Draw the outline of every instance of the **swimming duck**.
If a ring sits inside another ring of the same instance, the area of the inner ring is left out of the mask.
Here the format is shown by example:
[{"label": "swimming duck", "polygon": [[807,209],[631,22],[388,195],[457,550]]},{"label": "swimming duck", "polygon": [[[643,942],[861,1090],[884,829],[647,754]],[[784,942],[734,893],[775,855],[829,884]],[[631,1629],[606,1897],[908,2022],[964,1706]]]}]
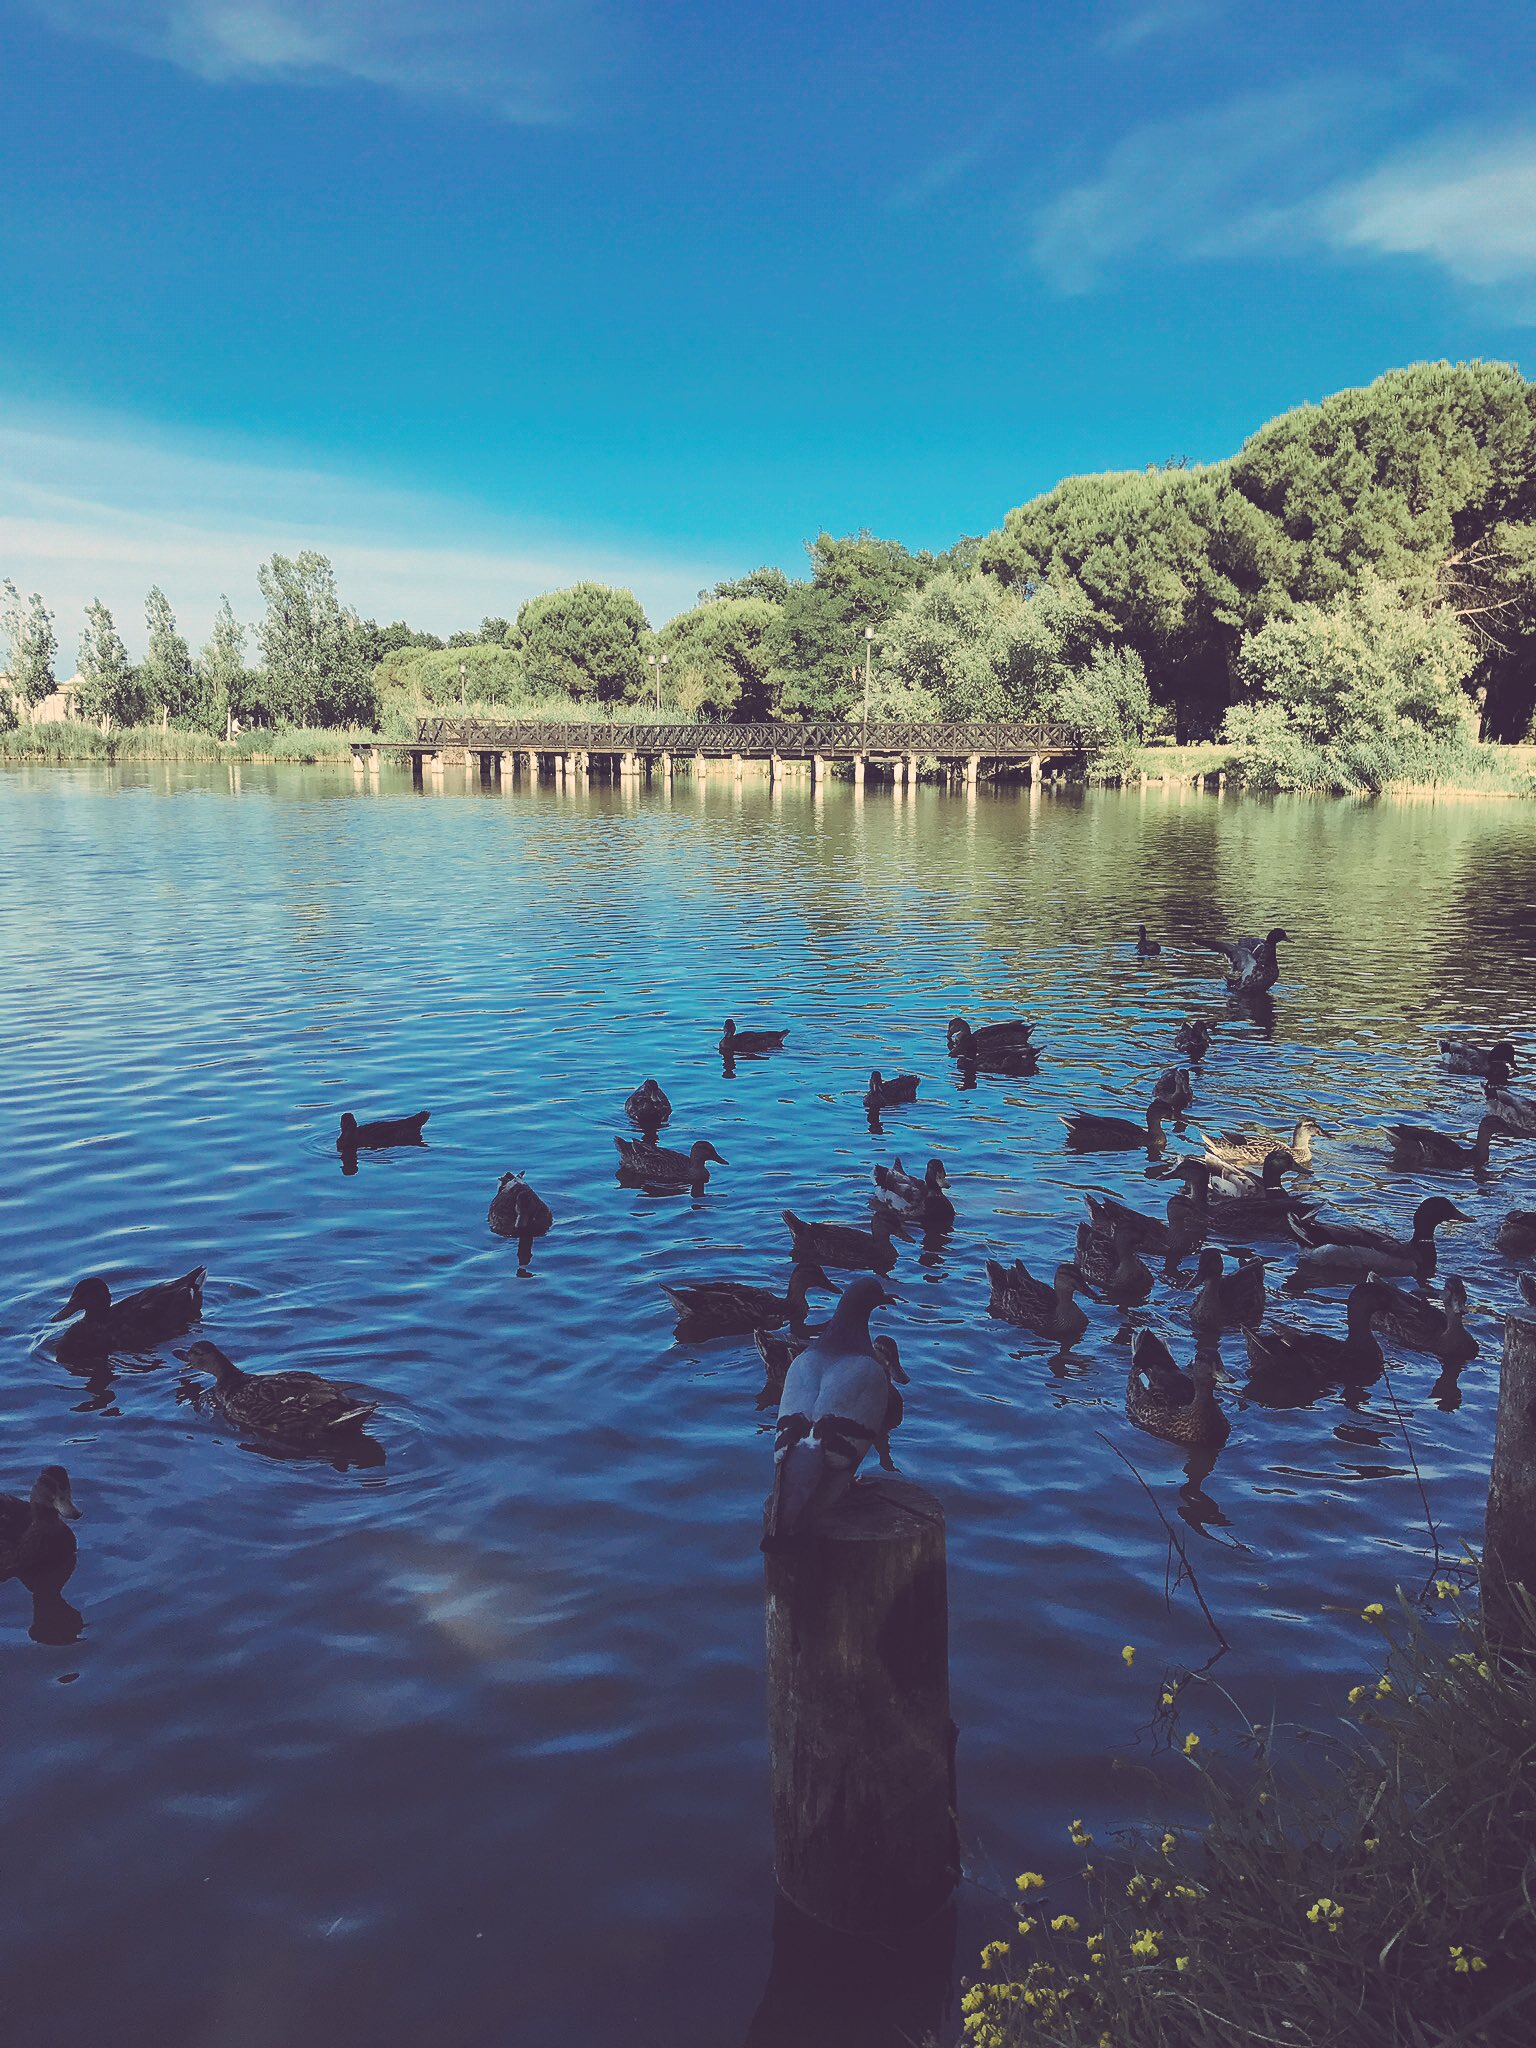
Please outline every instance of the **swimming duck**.
[{"label": "swimming duck", "polygon": [[1166,1222],[1139,1212],[1113,1197],[1091,1194],[1085,1198],[1095,1225],[1106,1230],[1121,1224],[1131,1244],[1138,1249],[1160,1252],[1170,1261],[1201,1244],[1206,1231],[1209,1211],[1207,1188],[1210,1171],[1208,1161],[1181,1160],[1175,1169],[1186,1181],[1185,1191],[1170,1198],[1166,1206]]},{"label": "swimming duck", "polygon": [[211,1399],[235,1427],[297,1446],[326,1446],[331,1439],[356,1431],[375,1413],[378,1403],[360,1399],[345,1388],[308,1371],[282,1371],[262,1374],[246,1373],[214,1344],[201,1340],[193,1344],[186,1357],[189,1369],[212,1376]]},{"label": "swimming duck", "polygon": [[1170,1104],[1155,1096],[1147,1108],[1143,1123],[1099,1113],[1075,1112],[1057,1119],[1067,1128],[1067,1148],[1077,1151],[1122,1150],[1143,1147],[1151,1154],[1161,1153],[1166,1143],[1164,1127],[1172,1113]]},{"label": "swimming duck", "polygon": [[56,1323],[80,1316],[59,1338],[55,1353],[65,1363],[97,1359],[112,1352],[142,1351],[183,1332],[201,1318],[206,1267],[200,1266],[179,1278],[151,1285],[113,1301],[107,1281],[95,1275],[77,1283],[66,1305],[51,1318]]},{"label": "swimming duck", "polygon": [[1175,1032],[1174,1049],[1194,1063],[1199,1063],[1209,1049],[1212,1038],[1212,1026],[1205,1018],[1189,1017],[1184,1020]]},{"label": "swimming duck", "polygon": [[739,1030],[733,1018],[726,1018],[723,1035],[719,1041],[718,1050],[725,1059],[760,1056],[782,1048],[788,1035],[788,1030]]},{"label": "swimming duck", "polygon": [[794,1265],[785,1296],[778,1296],[772,1289],[729,1280],[711,1281],[661,1288],[678,1313],[678,1335],[710,1337],[774,1329],[786,1323],[798,1333],[806,1324],[808,1290],[813,1287],[836,1292],[820,1264],[805,1262]]},{"label": "swimming duck", "polygon": [[1468,1301],[1464,1282],[1455,1275],[1446,1277],[1442,1293],[1443,1306],[1436,1304],[1423,1295],[1381,1282],[1390,1304],[1380,1312],[1380,1327],[1390,1339],[1408,1349],[1425,1352],[1459,1367],[1478,1355],[1479,1346],[1464,1324]]},{"label": "swimming duck", "polygon": [[424,1127],[431,1113],[424,1111],[399,1118],[381,1119],[359,1124],[350,1111],[342,1115],[335,1149],[342,1153],[364,1149],[379,1149],[422,1144]]},{"label": "swimming duck", "polygon": [[890,1239],[896,1220],[889,1207],[875,1210],[869,1231],[838,1223],[803,1220],[787,1209],[782,1212],[783,1220],[790,1230],[796,1259],[838,1268],[887,1273],[896,1262],[897,1251]]},{"label": "swimming duck", "polygon": [[1306,1170],[1312,1164],[1312,1138],[1329,1134],[1308,1114],[1297,1120],[1289,1136],[1266,1127],[1250,1127],[1222,1131],[1214,1138],[1198,1131],[1207,1156],[1222,1165],[1261,1172],[1269,1154],[1276,1149],[1288,1152],[1295,1167]]},{"label": "swimming duck", "polygon": [[955,1207],[947,1194],[948,1176],[942,1161],[936,1158],[930,1159],[924,1177],[920,1180],[904,1171],[899,1155],[891,1167],[875,1166],[873,1175],[881,1200],[907,1217],[935,1230],[947,1229],[954,1223]]},{"label": "swimming duck", "polygon": [[1536,1097],[1517,1093],[1509,1089],[1501,1078],[1489,1080],[1485,1087],[1485,1096],[1489,1113],[1497,1115],[1501,1122],[1521,1136],[1536,1136]]},{"label": "swimming duck", "polygon": [[1346,1336],[1338,1338],[1307,1327],[1271,1323],[1245,1332],[1251,1376],[1272,1376],[1324,1383],[1334,1381],[1357,1385],[1376,1378],[1384,1360],[1372,1327],[1375,1317],[1389,1306],[1389,1296],[1380,1282],[1368,1279],[1354,1285],[1346,1303]]},{"label": "swimming duck", "polygon": [[1244,936],[1233,942],[1202,940],[1200,944],[1223,955],[1228,963],[1225,976],[1229,988],[1240,994],[1259,994],[1269,991],[1279,979],[1277,944],[1289,941],[1290,936],[1284,928],[1275,927],[1262,940]]},{"label": "swimming duck", "polygon": [[[1213,1177],[1210,1187],[1208,1228],[1211,1234],[1226,1237],[1287,1233],[1292,1216],[1308,1213],[1313,1205],[1285,1189],[1283,1175],[1295,1167],[1289,1151],[1278,1147],[1267,1155],[1259,1182]],[[1224,1192],[1226,1186],[1234,1186],[1235,1192]]]},{"label": "swimming duck", "polygon": [[1056,1338],[1065,1350],[1088,1328],[1088,1317],[1073,1298],[1077,1289],[1087,1286],[1082,1270],[1068,1261],[1057,1266],[1053,1287],[1035,1279],[1020,1260],[1007,1269],[989,1258],[987,1270],[991,1286],[989,1312],[1043,1336]]},{"label": "swimming duck", "polygon": [[526,1264],[530,1256],[533,1240],[547,1233],[552,1226],[553,1218],[550,1208],[525,1182],[522,1171],[503,1173],[488,1210],[488,1223],[497,1235],[517,1239],[519,1262]]},{"label": "swimming duck", "polygon": [[1213,1349],[1198,1347],[1188,1375],[1179,1369],[1166,1345],[1150,1330],[1138,1333],[1127,1383],[1126,1408],[1128,1418],[1140,1428],[1167,1441],[1202,1448],[1219,1448],[1228,1438],[1231,1426],[1214,1393],[1219,1357]]},{"label": "swimming duck", "polygon": [[632,1122],[649,1131],[654,1131],[670,1119],[672,1106],[668,1097],[654,1078],[646,1078],[626,1099],[624,1105],[625,1112]]},{"label": "swimming duck", "polygon": [[865,1455],[888,1430],[893,1386],[886,1367],[875,1353],[868,1326],[871,1311],[893,1299],[873,1276],[860,1276],[843,1294],[824,1333],[791,1362],[785,1374],[775,1434],[775,1473],[762,1547],[767,1553],[785,1549],[815,1530],[816,1523],[845,1495]]},{"label": "swimming duck", "polygon": [[[1435,1271],[1437,1255],[1435,1232],[1442,1223],[1472,1220],[1445,1196],[1433,1196],[1419,1203],[1414,1213],[1412,1233],[1406,1240],[1366,1226],[1333,1222],[1318,1213],[1292,1213],[1287,1224],[1298,1241],[1318,1256],[1316,1263],[1331,1265],[1335,1273],[1373,1274],[1428,1280]],[[1304,1258],[1297,1271],[1310,1262]]]},{"label": "swimming duck", "polygon": [[1536,1211],[1512,1209],[1498,1226],[1493,1241],[1496,1248],[1508,1255],[1523,1257],[1536,1256]]},{"label": "swimming duck", "polygon": [[950,1020],[947,1029],[947,1045],[952,1058],[974,1061],[985,1064],[997,1056],[1032,1053],[1036,1050],[1032,1043],[1034,1026],[1021,1018],[972,1028],[964,1018],[955,1017]]},{"label": "swimming duck", "polygon": [[876,1069],[870,1075],[869,1087],[863,1099],[864,1108],[871,1110],[912,1102],[916,1096],[920,1077],[913,1074],[896,1075],[887,1079]]},{"label": "swimming duck", "polygon": [[1199,1289],[1189,1311],[1189,1320],[1198,1333],[1216,1335],[1231,1327],[1253,1327],[1261,1321],[1265,1305],[1265,1261],[1255,1258],[1239,1263],[1232,1275],[1225,1274],[1222,1254],[1211,1246],[1201,1252],[1194,1275]]},{"label": "swimming duck", "polygon": [[1399,1167],[1445,1170],[1471,1169],[1481,1172],[1488,1168],[1491,1142],[1495,1136],[1516,1137],[1520,1135],[1494,1115],[1486,1115],[1480,1120],[1474,1142],[1470,1146],[1435,1129],[1404,1124],[1388,1125],[1392,1162]]},{"label": "swimming duck", "polygon": [[1444,1055],[1447,1069],[1454,1074],[1488,1077],[1494,1075],[1505,1077],[1520,1061],[1513,1042],[1504,1039],[1486,1047],[1467,1039],[1441,1038],[1437,1044]]},{"label": "swimming duck", "polygon": [[1154,1097],[1170,1104],[1176,1118],[1182,1119],[1182,1113],[1192,1105],[1194,1097],[1191,1073],[1187,1067],[1174,1066],[1161,1073],[1154,1085]]},{"label": "swimming duck", "polygon": [[1153,1274],[1137,1253],[1125,1224],[1116,1223],[1104,1228],[1088,1220],[1077,1225],[1074,1263],[1083,1274],[1088,1285],[1105,1298],[1119,1306],[1130,1308],[1146,1300],[1153,1288]]},{"label": "swimming duck", "polygon": [[1143,923],[1138,925],[1136,950],[1137,956],[1144,959],[1160,957],[1162,949],[1160,943],[1149,937],[1146,925]]},{"label": "swimming duck", "polygon": [[0,1495],[0,1580],[14,1575],[24,1579],[32,1575],[67,1578],[76,1556],[76,1538],[67,1523],[80,1518],[80,1512],[73,1502],[68,1474],[61,1465],[43,1466],[25,1501],[16,1496]]},{"label": "swimming duck", "polygon": [[699,1190],[708,1181],[708,1163],[729,1164],[708,1141],[696,1140],[687,1152],[655,1146],[643,1140],[630,1140],[616,1136],[614,1141],[620,1155],[619,1178],[635,1184],[660,1189],[689,1187]]}]

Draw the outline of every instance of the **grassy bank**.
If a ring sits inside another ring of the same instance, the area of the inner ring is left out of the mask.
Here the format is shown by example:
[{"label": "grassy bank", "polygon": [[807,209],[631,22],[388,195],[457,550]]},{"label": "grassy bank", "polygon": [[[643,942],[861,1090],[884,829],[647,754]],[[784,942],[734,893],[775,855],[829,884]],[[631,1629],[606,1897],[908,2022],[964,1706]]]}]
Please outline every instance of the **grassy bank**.
[{"label": "grassy bank", "polygon": [[[1075,1820],[1068,1832],[1090,1858],[1072,1897],[1055,1899],[1034,1872],[1021,1874],[1013,1924],[982,1952],[982,1972],[963,1994],[966,2048],[1229,2048],[1232,2042],[1296,2043],[1298,2048],[1483,2048],[1536,2037],[1536,1625],[1517,1648],[1498,1649],[1451,1584],[1439,1582],[1440,1613],[1432,1618],[1400,1598],[1364,1610],[1361,1681],[1340,1702],[1337,1728],[1276,1737],[1207,1680],[1165,1684],[1159,1718],[1171,1761],[1198,1774],[1210,1817],[1200,1830],[1162,1833],[1106,1857]],[[1242,1757],[1214,1755],[1177,1729],[1181,1705],[1192,1698],[1232,1708]]]},{"label": "grassy bank", "polygon": [[[1386,780],[1382,786],[1388,793],[1412,793],[1431,790],[1482,795],[1536,796],[1536,747],[1480,743],[1453,751],[1431,777],[1422,773]],[[1151,744],[1140,749],[1129,779],[1133,784],[1143,775],[1155,782],[1202,784],[1224,773],[1229,787],[1242,786],[1243,766],[1231,747],[1217,741],[1187,745]]]}]

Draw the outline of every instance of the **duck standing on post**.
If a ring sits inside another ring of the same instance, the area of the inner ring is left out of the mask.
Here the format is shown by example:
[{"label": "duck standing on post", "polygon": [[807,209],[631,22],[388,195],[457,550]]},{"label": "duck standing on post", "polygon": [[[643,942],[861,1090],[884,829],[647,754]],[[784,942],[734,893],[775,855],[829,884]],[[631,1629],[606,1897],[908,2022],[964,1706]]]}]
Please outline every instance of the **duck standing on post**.
[{"label": "duck standing on post", "polygon": [[824,1333],[787,1366],[776,1428],[774,1481],[762,1544],[764,1551],[784,1550],[814,1531],[816,1524],[846,1493],[863,1458],[887,1433],[893,1386],[887,1368],[875,1351],[869,1328],[870,1312],[893,1299],[874,1276],[856,1278],[841,1298]]}]

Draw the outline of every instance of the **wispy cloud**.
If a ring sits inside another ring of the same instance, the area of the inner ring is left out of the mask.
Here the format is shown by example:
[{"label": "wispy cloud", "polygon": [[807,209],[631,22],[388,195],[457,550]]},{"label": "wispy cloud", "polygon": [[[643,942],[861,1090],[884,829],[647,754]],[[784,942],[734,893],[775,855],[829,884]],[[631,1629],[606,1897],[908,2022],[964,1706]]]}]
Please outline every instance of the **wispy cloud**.
[{"label": "wispy cloud", "polygon": [[1147,0],[1147,4],[1133,6],[1105,28],[1100,37],[1101,47],[1115,55],[1129,54],[1148,44],[1188,32],[1217,18],[1222,12],[1221,0]]},{"label": "wispy cloud", "polygon": [[311,84],[353,79],[404,95],[467,100],[511,122],[546,122],[566,119],[611,58],[612,24],[600,18],[605,0],[23,0],[54,27],[76,36],[112,43],[171,63],[211,83],[280,82]]},{"label": "wispy cloud", "polygon": [[1489,140],[1467,135],[1442,136],[1409,153],[1393,157],[1367,175],[1327,193],[1316,211],[1319,232],[1337,249],[1375,255],[1417,257],[1436,264],[1457,280],[1475,286],[1521,286],[1536,298],[1536,132],[1526,130]]},{"label": "wispy cloud", "polygon": [[238,614],[250,617],[258,604],[254,570],[269,554],[314,546],[332,556],[342,593],[361,613],[444,633],[475,624],[486,614],[510,616],[527,596],[588,577],[631,587],[656,622],[691,604],[697,591],[730,571],[726,564],[613,545],[582,546],[565,535],[515,530],[481,510],[425,493],[380,487],[375,479],[270,462],[247,451],[177,445],[114,419],[30,415],[7,403],[0,413],[0,575],[42,592],[57,615],[67,661],[87,603],[98,596],[110,605],[132,649],[140,642],[143,598],[152,582],[164,587],[194,640],[206,634],[221,592],[228,592]]}]

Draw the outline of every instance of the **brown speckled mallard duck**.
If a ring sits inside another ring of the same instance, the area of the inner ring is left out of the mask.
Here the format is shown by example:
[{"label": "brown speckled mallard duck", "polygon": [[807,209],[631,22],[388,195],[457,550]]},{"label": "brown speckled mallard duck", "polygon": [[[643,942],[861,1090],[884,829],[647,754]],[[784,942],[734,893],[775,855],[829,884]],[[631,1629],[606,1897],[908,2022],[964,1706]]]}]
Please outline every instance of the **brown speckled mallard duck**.
[{"label": "brown speckled mallard duck", "polygon": [[1486,1047],[1470,1039],[1443,1038],[1437,1041],[1448,1071],[1454,1074],[1483,1077],[1497,1076],[1505,1079],[1519,1062],[1519,1056],[1513,1043],[1505,1039]]},{"label": "brown speckled mallard duck", "polygon": [[[1313,1205],[1286,1190],[1282,1176],[1295,1167],[1289,1152],[1278,1148],[1267,1155],[1261,1177],[1256,1183],[1250,1178],[1213,1177],[1210,1187],[1208,1231],[1212,1236],[1242,1239],[1267,1235],[1287,1235],[1292,1217],[1308,1213]],[[1235,1187],[1235,1192],[1224,1192],[1224,1187]]]},{"label": "brown speckled mallard duck", "polygon": [[376,1411],[378,1403],[360,1398],[336,1383],[306,1371],[282,1371],[264,1374],[246,1373],[215,1345],[201,1340],[193,1344],[186,1359],[189,1369],[212,1376],[211,1400],[235,1427],[297,1447],[325,1448],[334,1438],[358,1431]]},{"label": "brown speckled mallard duck", "polygon": [[1041,1335],[1057,1339],[1064,1350],[1088,1328],[1088,1317],[1074,1299],[1076,1291],[1087,1284],[1081,1270],[1068,1261],[1057,1266],[1052,1287],[1034,1278],[1020,1260],[1008,1267],[989,1259],[986,1266],[991,1288],[989,1312]]},{"label": "brown speckled mallard duck", "polygon": [[1162,1253],[1166,1259],[1174,1259],[1197,1247],[1205,1236],[1208,1217],[1207,1185],[1210,1173],[1208,1162],[1184,1159],[1173,1169],[1186,1181],[1185,1191],[1171,1197],[1166,1206],[1166,1222],[1136,1210],[1114,1197],[1090,1193],[1086,1198],[1092,1220],[1100,1229],[1113,1229],[1118,1223],[1125,1229],[1129,1242],[1137,1249]]},{"label": "brown speckled mallard duck", "polygon": [[1124,1150],[1144,1147],[1151,1154],[1161,1153],[1166,1143],[1164,1127],[1172,1114],[1171,1104],[1155,1096],[1139,1123],[1126,1118],[1091,1112],[1072,1112],[1057,1119],[1067,1128],[1067,1148],[1076,1151]]},{"label": "brown speckled mallard duck", "polygon": [[786,1208],[781,1215],[791,1234],[796,1260],[850,1270],[886,1273],[896,1263],[897,1251],[891,1240],[896,1218],[888,1208],[875,1210],[868,1230],[833,1222],[805,1221]]},{"label": "brown speckled mallard duck", "polygon": [[1139,1256],[1126,1226],[1118,1222],[1106,1228],[1089,1221],[1077,1225],[1074,1263],[1083,1274],[1088,1285],[1101,1296],[1120,1307],[1134,1307],[1147,1299],[1154,1285],[1151,1270]]},{"label": "brown speckled mallard duck", "polygon": [[1221,1252],[1210,1246],[1201,1252],[1194,1275],[1199,1289],[1189,1311],[1189,1321],[1199,1334],[1217,1336],[1228,1328],[1256,1326],[1263,1317],[1265,1302],[1265,1263],[1256,1258],[1240,1263],[1232,1274],[1225,1274]]},{"label": "brown speckled mallard duck", "polygon": [[378,1119],[360,1124],[350,1112],[342,1114],[336,1145],[338,1152],[344,1153],[361,1149],[383,1149],[424,1144],[424,1127],[431,1113],[424,1111],[398,1118]]},{"label": "brown speckled mallard duck", "polygon": [[1207,1156],[1221,1167],[1260,1173],[1270,1153],[1278,1149],[1286,1152],[1296,1169],[1310,1168],[1313,1154],[1312,1141],[1314,1137],[1328,1135],[1312,1116],[1306,1115],[1297,1120],[1289,1136],[1262,1126],[1222,1131],[1214,1138],[1197,1131]]},{"label": "brown speckled mallard duck", "polygon": [[696,1140],[687,1152],[656,1146],[644,1140],[632,1140],[615,1136],[614,1142],[620,1156],[619,1178],[632,1184],[659,1189],[700,1188],[708,1181],[708,1163],[728,1164],[709,1141]]},{"label": "brown speckled mallard duck", "polygon": [[522,1171],[503,1173],[488,1210],[488,1221],[491,1229],[499,1236],[516,1239],[520,1263],[529,1261],[533,1240],[546,1234],[552,1226],[553,1218],[550,1208],[525,1181]]},{"label": "brown speckled mallard duck", "polygon": [[73,1501],[67,1471],[61,1465],[48,1465],[41,1469],[26,1499],[0,1494],[0,1580],[13,1576],[66,1578],[73,1566],[77,1543],[68,1523],[81,1517]]},{"label": "brown speckled mallard duck", "polygon": [[1511,1091],[1502,1079],[1489,1081],[1484,1087],[1488,1113],[1494,1115],[1511,1130],[1522,1136],[1536,1136],[1536,1097]]},{"label": "brown speckled mallard duck", "polygon": [[1212,1025],[1203,1017],[1190,1016],[1183,1021],[1174,1034],[1174,1050],[1195,1064],[1202,1061],[1210,1046],[1212,1039]]},{"label": "brown speckled mallard duck", "polygon": [[931,1230],[947,1229],[954,1223],[955,1207],[947,1194],[948,1174],[941,1159],[930,1159],[922,1180],[905,1172],[899,1155],[889,1168],[877,1165],[872,1171],[880,1199],[905,1217]]},{"label": "brown speckled mallard duck", "polygon": [[654,1078],[647,1077],[625,1100],[624,1109],[629,1119],[642,1129],[653,1132],[670,1119],[672,1106],[668,1097]]},{"label": "brown speckled mallard duck", "polygon": [[1177,1118],[1182,1119],[1183,1113],[1193,1104],[1194,1094],[1191,1072],[1187,1066],[1174,1066],[1161,1073],[1154,1085],[1154,1097],[1169,1104]]},{"label": "brown speckled mallard duck", "polygon": [[1507,1255],[1519,1257],[1536,1256],[1536,1210],[1512,1209],[1500,1222],[1493,1240],[1496,1248]]},{"label": "brown speckled mallard duck", "polygon": [[679,1336],[710,1337],[772,1330],[787,1323],[795,1334],[805,1329],[810,1288],[836,1291],[819,1263],[805,1262],[794,1265],[786,1292],[782,1297],[769,1288],[731,1280],[706,1281],[677,1286],[663,1285],[662,1290],[677,1311]]},{"label": "brown speckled mallard duck", "polygon": [[1439,1170],[1463,1170],[1486,1171],[1493,1137],[1513,1138],[1521,1135],[1494,1115],[1485,1115],[1479,1123],[1474,1141],[1470,1146],[1433,1128],[1401,1124],[1388,1126],[1393,1164],[1400,1167]]},{"label": "brown speckled mallard duck", "polygon": [[1289,1219],[1290,1232],[1316,1259],[1303,1258],[1298,1269],[1310,1265],[1331,1267],[1336,1275],[1351,1274],[1429,1279],[1435,1271],[1437,1258],[1435,1231],[1445,1222],[1472,1220],[1445,1196],[1434,1196],[1420,1202],[1415,1211],[1411,1235],[1404,1240],[1372,1227],[1334,1221],[1317,1213],[1293,1213]]},{"label": "brown speckled mallard duck", "polygon": [[1446,1364],[1461,1366],[1478,1355],[1479,1346],[1465,1326],[1468,1299],[1465,1285],[1458,1276],[1447,1276],[1442,1291],[1442,1305],[1434,1303],[1426,1295],[1382,1282],[1389,1304],[1381,1310],[1377,1321],[1384,1334],[1402,1347],[1436,1356]]},{"label": "brown speckled mallard duck", "polygon": [[184,1332],[201,1318],[206,1268],[200,1266],[175,1279],[154,1284],[114,1300],[106,1280],[94,1275],[77,1282],[66,1305],[51,1318],[57,1323],[79,1316],[57,1341],[56,1354],[65,1363],[97,1360],[112,1353],[143,1351]]},{"label": "brown speckled mallard duck", "polygon": [[1216,1448],[1226,1442],[1231,1426],[1214,1392],[1219,1361],[1214,1349],[1198,1348],[1188,1374],[1180,1370],[1164,1343],[1152,1332],[1144,1329],[1137,1337],[1127,1384],[1126,1415],[1136,1426],[1164,1440],[1199,1448]]}]

